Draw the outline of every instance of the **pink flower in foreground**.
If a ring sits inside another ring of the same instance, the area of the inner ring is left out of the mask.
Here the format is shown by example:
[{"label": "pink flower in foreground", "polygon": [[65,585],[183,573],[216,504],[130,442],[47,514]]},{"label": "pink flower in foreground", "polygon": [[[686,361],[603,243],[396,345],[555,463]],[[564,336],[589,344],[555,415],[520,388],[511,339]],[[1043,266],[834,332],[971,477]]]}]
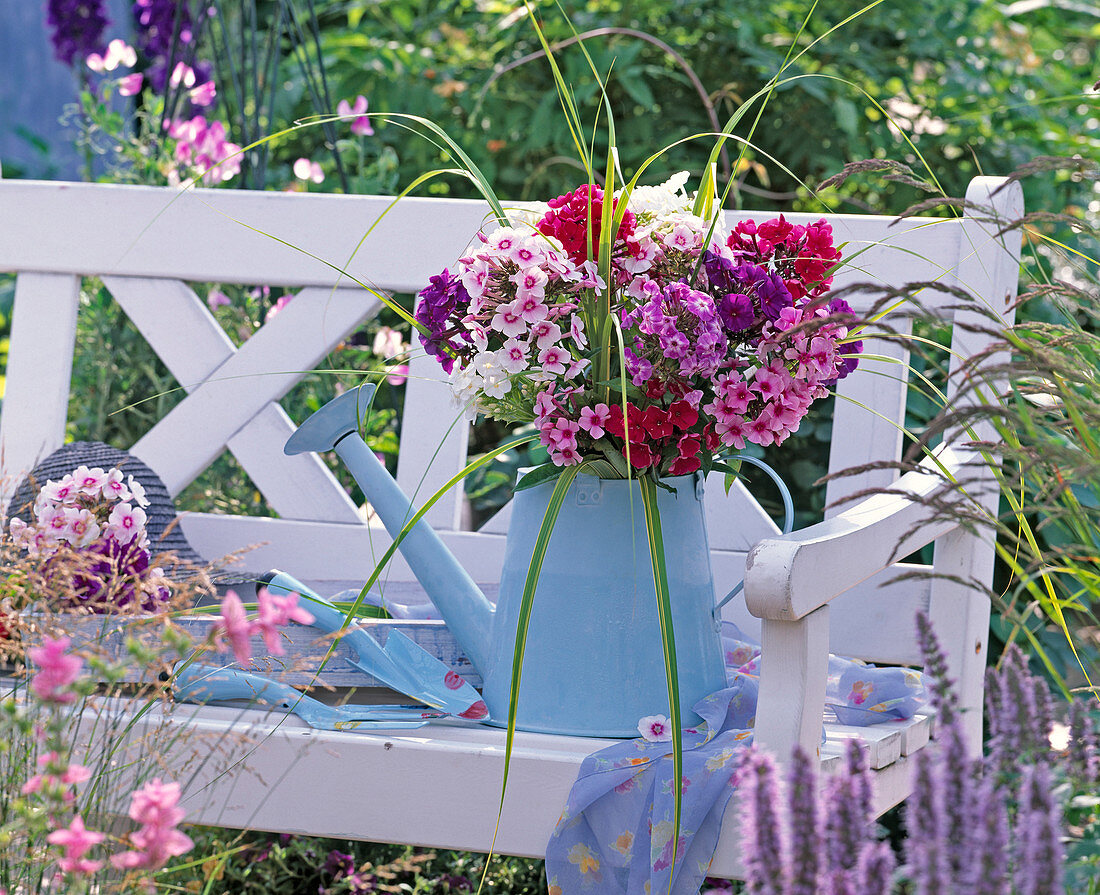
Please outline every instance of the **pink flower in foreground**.
[{"label": "pink flower in foreground", "polygon": [[28,656],[38,669],[31,681],[31,691],[43,701],[65,704],[73,702],[77,696],[71,689],[71,685],[78,677],[83,666],[83,660],[69,653],[71,642],[69,637],[64,636],[57,638],[45,638],[42,646],[28,649]]},{"label": "pink flower in foreground", "polygon": [[216,97],[216,86],[214,80],[209,80],[195,87],[189,91],[189,97],[193,105],[200,107],[208,106],[213,103]]},{"label": "pink flower in foreground", "polygon": [[62,871],[73,873],[92,873],[99,869],[103,862],[85,859],[84,855],[93,847],[104,840],[104,834],[86,829],[80,815],[76,815],[68,827],[56,829],[47,836],[47,842],[64,848],[64,856],[59,862],[59,866]]},{"label": "pink flower in foreground", "polygon": [[234,590],[228,590],[221,604],[222,616],[213,626],[215,644],[220,650],[223,646],[223,635],[228,638],[233,652],[239,664],[246,666],[251,658],[251,642],[252,626],[249,622],[242,602]]},{"label": "pink flower in foreground", "polygon": [[272,655],[281,656],[285,653],[277,630],[293,621],[307,626],[314,621],[314,617],[307,611],[297,605],[299,594],[293,593],[283,596],[273,594],[264,587],[258,591],[258,617],[253,627],[262,634],[265,644]]},{"label": "pink flower in foreground", "polygon": [[174,827],[184,818],[184,812],[177,807],[180,796],[180,785],[174,782],[164,783],[157,777],[132,794],[129,816],[144,826],[129,837],[135,849],[111,857],[112,864],[118,869],[155,869],[163,866],[170,858],[184,854],[193,847],[192,839]]},{"label": "pink flower in foreground", "polygon": [[264,319],[266,323],[275,317],[295,296],[292,294],[287,294],[278,298],[273,306],[267,312]]},{"label": "pink flower in foreground", "polygon": [[366,114],[368,107],[368,101],[364,96],[360,95],[355,98],[354,104],[349,104],[347,100],[342,100],[338,103],[337,110],[338,114],[345,117],[355,115],[350,127],[352,134],[372,136],[374,132],[369,119]]},{"label": "pink flower in foreground", "polygon": [[668,718],[662,715],[644,717],[639,721],[638,728],[642,738],[648,742],[671,741],[672,729]]}]

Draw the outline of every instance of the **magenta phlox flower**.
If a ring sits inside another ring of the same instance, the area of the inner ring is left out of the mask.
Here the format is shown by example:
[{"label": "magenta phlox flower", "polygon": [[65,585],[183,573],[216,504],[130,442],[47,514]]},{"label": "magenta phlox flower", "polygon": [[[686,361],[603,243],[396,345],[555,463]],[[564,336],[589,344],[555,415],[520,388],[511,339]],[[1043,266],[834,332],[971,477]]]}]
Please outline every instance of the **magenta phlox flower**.
[{"label": "magenta phlox flower", "polygon": [[604,427],[610,418],[610,410],[607,404],[601,403],[594,406],[586,406],[581,409],[578,426],[589,434],[594,439],[602,438],[605,433]]},{"label": "magenta phlox flower", "polygon": [[369,118],[366,114],[368,110],[368,100],[362,95],[358,95],[351,104],[346,99],[340,100],[337,106],[337,114],[343,117],[355,116],[351,122],[350,129],[353,134],[363,136],[373,135],[374,131]]},{"label": "magenta phlox flower", "polygon": [[213,625],[214,641],[217,648],[223,649],[224,638],[228,639],[231,648],[239,664],[247,666],[251,658],[251,636],[254,628],[249,621],[243,603],[234,590],[228,590],[221,603],[221,618]]},{"label": "magenta phlox flower", "polygon": [[103,862],[83,858],[89,850],[103,841],[105,837],[103,833],[87,830],[81,817],[78,813],[66,827],[56,829],[46,837],[49,844],[60,846],[65,852],[58,865],[63,872],[81,874],[93,873],[103,866]]},{"label": "magenta phlox flower", "polygon": [[60,704],[72,703],[77,698],[71,687],[78,678],[83,667],[84,660],[70,652],[71,640],[67,635],[56,638],[45,637],[42,646],[31,648],[26,652],[37,669],[31,680],[31,690],[40,700]]}]

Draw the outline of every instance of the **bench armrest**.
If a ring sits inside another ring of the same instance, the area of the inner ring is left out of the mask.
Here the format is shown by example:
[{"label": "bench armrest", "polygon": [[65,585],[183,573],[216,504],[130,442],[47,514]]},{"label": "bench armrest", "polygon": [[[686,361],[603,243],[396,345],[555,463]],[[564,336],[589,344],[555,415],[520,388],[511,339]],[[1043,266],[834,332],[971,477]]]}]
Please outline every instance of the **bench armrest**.
[{"label": "bench armrest", "polygon": [[954,445],[941,445],[914,470],[901,477],[889,490],[870,497],[831,519],[792,533],[762,540],[750,552],[746,563],[745,590],[747,606],[754,616],[766,619],[791,621],[803,618],[853,586],[958,526],[958,522],[945,515],[944,501],[972,501],[990,486],[992,473],[979,451]]}]

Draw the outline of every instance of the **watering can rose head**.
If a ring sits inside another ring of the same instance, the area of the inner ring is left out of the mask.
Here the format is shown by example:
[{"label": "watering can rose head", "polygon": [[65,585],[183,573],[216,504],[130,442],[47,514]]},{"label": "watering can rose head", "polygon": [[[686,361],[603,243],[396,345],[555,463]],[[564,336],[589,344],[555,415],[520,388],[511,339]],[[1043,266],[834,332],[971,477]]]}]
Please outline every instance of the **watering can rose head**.
[{"label": "watering can rose head", "polygon": [[824,219],[803,227],[779,219],[737,222],[728,235],[691,212],[683,173],[658,187],[637,187],[621,208],[622,196],[614,197],[615,232],[605,264],[597,264],[605,197],[599,187],[586,185],[550,201],[541,214],[482,235],[453,271],[444,269],[420,294],[417,315],[423,345],[449,373],[456,402],[504,421],[534,422],[554,464],[567,467],[589,459],[605,460],[620,474],[682,475],[705,469],[726,449],[780,444],[797,428],[814,400],[827,394],[827,386],[852,371],[861,343],[849,338],[850,306],[827,295],[840,254]]}]

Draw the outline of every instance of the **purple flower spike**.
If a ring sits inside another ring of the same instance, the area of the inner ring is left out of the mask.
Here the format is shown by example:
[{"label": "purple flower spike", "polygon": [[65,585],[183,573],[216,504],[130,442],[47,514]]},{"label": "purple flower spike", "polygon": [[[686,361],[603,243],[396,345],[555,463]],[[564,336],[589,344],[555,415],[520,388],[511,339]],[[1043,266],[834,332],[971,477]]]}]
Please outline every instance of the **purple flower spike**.
[{"label": "purple flower spike", "polygon": [[925,660],[925,673],[930,683],[931,706],[936,710],[940,723],[950,723],[958,709],[958,700],[953,688],[954,682],[948,672],[947,660],[933,629],[930,618],[923,612],[919,612],[916,617],[918,632],[918,642]]},{"label": "purple flower spike", "polygon": [[841,870],[854,881],[854,872],[863,843],[873,840],[873,819],[869,773],[864,751],[858,742],[849,740],[846,747],[844,773],[832,776],[827,780],[825,799],[829,809],[825,819],[826,853],[835,870]]},{"label": "purple flower spike", "polygon": [[892,884],[892,876],[897,862],[888,842],[866,843],[859,856],[859,861],[857,866],[858,890],[861,895],[890,895]]},{"label": "purple flower spike", "polygon": [[750,747],[746,754],[738,774],[741,782],[744,825],[742,850],[748,890],[755,895],[783,895],[783,850],[776,808],[779,803],[777,773],[774,759],[765,753]]},{"label": "purple flower spike", "polygon": [[930,751],[925,749],[916,754],[913,792],[906,804],[907,860],[914,895],[942,895],[950,891],[947,856],[944,846],[944,796],[942,783],[935,771]]},{"label": "purple flower spike", "polygon": [[81,64],[90,53],[102,54],[107,45],[103,38],[103,31],[110,22],[104,13],[102,0],[47,0],[47,24],[53,30],[50,36],[56,59],[68,65]]},{"label": "purple flower spike", "polygon": [[1015,884],[1018,895],[1063,895],[1063,867],[1064,853],[1061,843],[1062,834],[1060,812],[1052,797],[1053,780],[1049,768],[1042,764],[1024,766],[1022,770],[1016,829],[1019,842]]},{"label": "purple flower spike", "polygon": [[1068,762],[1069,773],[1082,789],[1097,786],[1100,782],[1100,745],[1090,717],[1083,703],[1077,699],[1071,702],[1068,721],[1070,730]]},{"label": "purple flower spike", "polygon": [[975,767],[968,754],[968,747],[960,718],[956,717],[940,737],[940,773],[942,777],[943,797],[945,846],[949,873],[953,885],[961,888],[973,859],[968,839],[973,819],[970,814]]},{"label": "purple flower spike", "polygon": [[823,851],[820,822],[820,803],[812,762],[801,748],[796,748],[792,756],[788,779],[789,799],[790,866],[788,875],[787,895],[818,895],[820,888]]},{"label": "purple flower spike", "polygon": [[966,878],[960,881],[960,887],[973,895],[1010,895],[1008,843],[1008,819],[1005,793],[991,777],[982,782],[976,794],[970,828],[971,842],[970,867]]}]

